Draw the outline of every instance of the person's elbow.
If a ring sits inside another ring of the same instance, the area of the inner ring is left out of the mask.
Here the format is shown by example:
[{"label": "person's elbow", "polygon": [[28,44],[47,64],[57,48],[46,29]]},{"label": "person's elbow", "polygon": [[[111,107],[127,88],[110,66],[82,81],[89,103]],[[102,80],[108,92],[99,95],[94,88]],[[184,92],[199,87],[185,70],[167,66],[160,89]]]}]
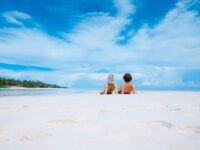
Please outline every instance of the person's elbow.
[{"label": "person's elbow", "polygon": [[137,94],[137,93],[134,89],[133,94]]}]

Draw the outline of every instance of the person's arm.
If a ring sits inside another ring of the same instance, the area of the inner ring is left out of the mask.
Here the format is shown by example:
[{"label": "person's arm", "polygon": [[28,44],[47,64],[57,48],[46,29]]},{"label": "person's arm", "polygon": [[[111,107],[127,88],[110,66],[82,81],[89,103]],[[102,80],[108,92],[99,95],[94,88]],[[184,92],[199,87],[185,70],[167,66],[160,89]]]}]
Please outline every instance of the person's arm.
[{"label": "person's arm", "polygon": [[104,95],[102,94],[107,94],[107,83],[104,88],[103,92],[100,93],[100,94]]},{"label": "person's arm", "polygon": [[104,92],[104,94],[107,94],[107,84],[106,84]]},{"label": "person's arm", "polygon": [[124,87],[125,86],[121,85],[121,94],[124,94]]},{"label": "person's arm", "polygon": [[134,84],[133,87],[133,94],[136,94],[136,90]]},{"label": "person's arm", "polygon": [[118,93],[117,89],[117,85],[115,83],[115,88],[114,93],[117,94]]}]

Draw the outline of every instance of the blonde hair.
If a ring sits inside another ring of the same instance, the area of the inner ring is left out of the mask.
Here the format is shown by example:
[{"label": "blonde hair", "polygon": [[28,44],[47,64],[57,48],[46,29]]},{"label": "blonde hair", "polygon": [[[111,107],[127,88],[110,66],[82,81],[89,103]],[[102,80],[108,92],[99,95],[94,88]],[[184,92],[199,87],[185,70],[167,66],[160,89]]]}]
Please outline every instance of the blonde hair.
[{"label": "blonde hair", "polygon": [[113,85],[114,81],[114,75],[113,74],[109,74],[108,79],[108,83],[112,83]]}]

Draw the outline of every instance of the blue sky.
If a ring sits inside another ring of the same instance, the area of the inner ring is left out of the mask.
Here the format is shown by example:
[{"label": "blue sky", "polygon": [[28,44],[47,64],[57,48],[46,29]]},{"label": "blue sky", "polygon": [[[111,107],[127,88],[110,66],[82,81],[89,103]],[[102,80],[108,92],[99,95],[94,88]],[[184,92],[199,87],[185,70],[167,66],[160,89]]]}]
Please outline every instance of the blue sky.
[{"label": "blue sky", "polygon": [[0,75],[9,78],[40,80],[46,82],[73,87],[84,88],[101,88],[106,82],[107,75],[111,72],[115,74],[116,81],[119,85],[123,82],[122,77],[124,73],[129,72],[133,74],[135,84],[138,89],[171,89],[176,90],[183,89],[200,90],[200,4],[200,0],[170,0],[166,1],[158,0],[103,0],[99,1],[87,0],[0,0]]}]

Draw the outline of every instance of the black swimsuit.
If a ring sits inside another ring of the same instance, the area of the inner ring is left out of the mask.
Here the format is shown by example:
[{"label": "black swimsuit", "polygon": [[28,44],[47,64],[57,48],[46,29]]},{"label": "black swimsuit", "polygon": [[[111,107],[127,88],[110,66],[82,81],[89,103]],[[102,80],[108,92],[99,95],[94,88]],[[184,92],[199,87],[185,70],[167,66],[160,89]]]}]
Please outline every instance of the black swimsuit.
[{"label": "black swimsuit", "polygon": [[131,94],[129,93],[123,93],[126,94]]}]

